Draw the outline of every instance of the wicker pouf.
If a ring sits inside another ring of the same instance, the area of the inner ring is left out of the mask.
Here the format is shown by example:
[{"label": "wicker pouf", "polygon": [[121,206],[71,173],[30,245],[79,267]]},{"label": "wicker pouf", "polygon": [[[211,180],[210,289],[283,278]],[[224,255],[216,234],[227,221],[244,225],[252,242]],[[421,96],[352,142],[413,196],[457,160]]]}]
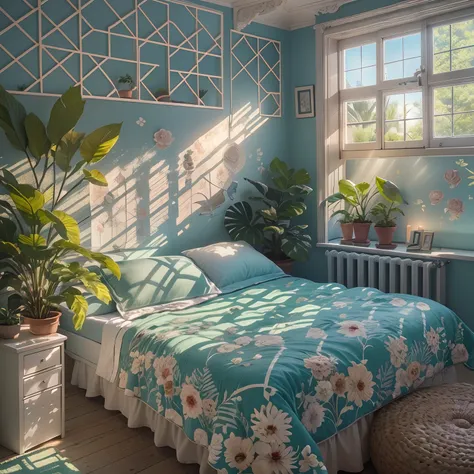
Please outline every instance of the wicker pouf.
[{"label": "wicker pouf", "polygon": [[474,385],[464,384],[455,384],[423,389],[392,403],[377,413],[374,419],[371,435],[371,456],[373,464],[379,474],[474,474]]}]

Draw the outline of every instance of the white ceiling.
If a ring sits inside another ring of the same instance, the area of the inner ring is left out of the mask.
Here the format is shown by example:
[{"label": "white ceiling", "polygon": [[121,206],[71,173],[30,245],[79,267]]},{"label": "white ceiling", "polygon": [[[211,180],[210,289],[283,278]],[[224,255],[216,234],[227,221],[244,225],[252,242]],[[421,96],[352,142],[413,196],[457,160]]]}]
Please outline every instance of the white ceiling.
[{"label": "white ceiling", "polygon": [[248,24],[253,21],[267,25],[289,30],[292,30],[308,26],[314,25],[315,21],[315,15],[325,13],[332,13],[338,10],[341,5],[356,0],[208,0],[208,1],[233,8],[234,12],[234,27],[240,30]]}]

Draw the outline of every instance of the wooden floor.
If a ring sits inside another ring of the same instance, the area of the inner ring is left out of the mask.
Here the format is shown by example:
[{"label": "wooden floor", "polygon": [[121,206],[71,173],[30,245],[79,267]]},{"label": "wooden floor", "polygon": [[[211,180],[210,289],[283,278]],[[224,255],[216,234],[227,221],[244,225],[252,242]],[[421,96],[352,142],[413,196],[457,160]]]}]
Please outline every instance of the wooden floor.
[{"label": "wooden floor", "polygon": [[[103,397],[85,398],[85,391],[69,384],[72,360],[66,360],[66,404],[65,408],[66,416],[66,435],[64,439],[57,438],[38,447],[53,447],[63,456],[69,459],[74,466],[83,474],[91,473],[100,474],[125,474],[138,473],[149,474],[153,473],[166,474],[199,474],[199,465],[181,465],[176,459],[175,449],[167,448],[157,448],[154,444],[152,431],[147,427],[135,429],[128,428],[126,419],[120,412],[105,410]],[[17,455],[0,445],[0,462]],[[373,468],[368,467],[360,474],[376,474]]]}]

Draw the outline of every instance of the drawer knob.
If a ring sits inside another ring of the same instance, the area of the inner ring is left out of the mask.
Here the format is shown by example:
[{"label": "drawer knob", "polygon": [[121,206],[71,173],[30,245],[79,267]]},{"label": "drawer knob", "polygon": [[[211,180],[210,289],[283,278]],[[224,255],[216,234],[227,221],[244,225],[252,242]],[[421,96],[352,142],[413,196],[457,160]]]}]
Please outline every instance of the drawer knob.
[{"label": "drawer knob", "polygon": [[44,363],[44,358],[40,360],[40,363]]}]

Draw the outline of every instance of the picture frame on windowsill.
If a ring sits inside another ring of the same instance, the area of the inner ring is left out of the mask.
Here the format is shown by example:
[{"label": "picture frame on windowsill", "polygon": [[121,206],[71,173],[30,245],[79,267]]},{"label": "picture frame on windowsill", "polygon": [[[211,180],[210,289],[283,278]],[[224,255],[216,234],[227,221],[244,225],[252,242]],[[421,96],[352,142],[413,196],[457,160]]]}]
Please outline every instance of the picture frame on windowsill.
[{"label": "picture frame on windowsill", "polygon": [[418,230],[412,232],[411,240],[409,244],[407,246],[407,252],[417,252],[421,251],[421,246],[423,238],[423,231],[418,231]]}]

